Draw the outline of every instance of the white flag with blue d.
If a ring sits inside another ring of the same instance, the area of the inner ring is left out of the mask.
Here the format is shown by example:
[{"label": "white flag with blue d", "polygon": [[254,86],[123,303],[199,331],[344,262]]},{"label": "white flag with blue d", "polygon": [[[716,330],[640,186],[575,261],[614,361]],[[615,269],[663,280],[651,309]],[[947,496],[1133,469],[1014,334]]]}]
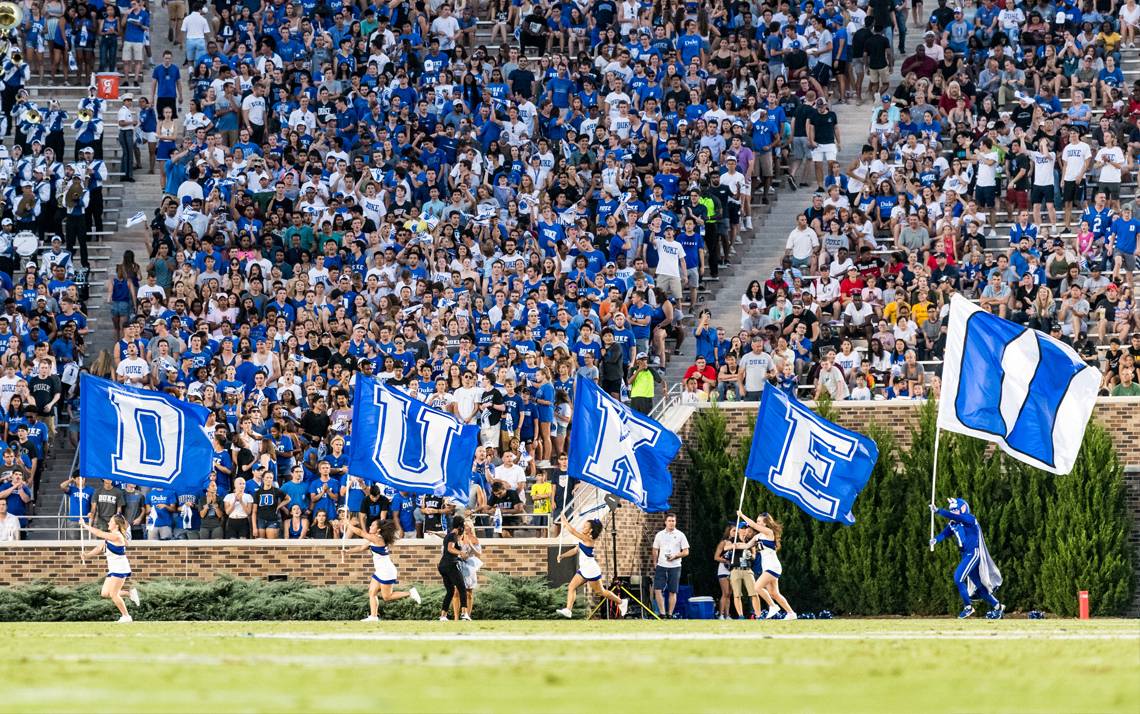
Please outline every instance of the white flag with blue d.
[{"label": "white flag with blue d", "polygon": [[818,520],[852,525],[855,521],[852,509],[856,498],[868,481],[878,457],[878,447],[872,439],[841,427],[821,417],[796,399],[775,388],[768,388],[763,392],[745,476],[762,483],[771,491],[795,503],[804,511]]},{"label": "white flag with blue d", "polygon": [[938,427],[994,442],[1014,458],[1052,473],[1065,474],[1072,470],[1095,402],[1101,379],[1099,371],[1085,363],[1071,347],[1047,335],[1000,318],[956,295],[952,300],[943,369]]},{"label": "white flag with blue d", "polygon": [[433,408],[378,380],[358,375],[354,391],[352,441],[349,468],[351,474],[404,491],[445,496],[467,502],[479,433],[478,426],[463,424],[454,416]]},{"label": "white flag with blue d", "polygon": [[648,513],[669,510],[668,500],[672,493],[672,478],[668,466],[680,448],[680,439],[658,422],[633,410],[608,395],[592,381],[579,376],[575,381],[575,393],[567,468],[572,476],[629,501]]},{"label": "white flag with blue d", "polygon": [[92,479],[107,479],[152,487],[169,488],[180,493],[199,492],[205,488],[213,463],[213,447],[205,429],[211,413],[205,407],[178,400],[166,394],[119,384],[84,373],[80,383],[80,475]]}]

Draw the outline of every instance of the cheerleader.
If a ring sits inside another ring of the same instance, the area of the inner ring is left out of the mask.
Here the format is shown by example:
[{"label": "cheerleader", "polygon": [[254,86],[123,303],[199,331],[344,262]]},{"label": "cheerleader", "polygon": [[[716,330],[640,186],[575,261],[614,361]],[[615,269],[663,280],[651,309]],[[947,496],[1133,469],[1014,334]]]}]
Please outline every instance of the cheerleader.
[{"label": "cheerleader", "polygon": [[605,598],[618,605],[620,616],[624,617],[628,608],[628,600],[620,597],[602,586],[600,580],[602,576],[601,569],[594,556],[594,545],[603,528],[601,520],[593,519],[588,522],[588,531],[580,531],[573,527],[564,515],[560,519],[563,529],[581,542],[577,546],[559,554],[557,558],[558,562],[577,553],[578,557],[578,569],[568,585],[566,607],[555,612],[568,619],[572,618],[577,588],[586,583],[595,594]]},{"label": "cheerleader", "polygon": [[346,514],[342,521],[345,537],[359,536],[369,542],[353,552],[371,551],[374,565],[374,572],[370,579],[368,592],[370,615],[361,621],[365,622],[378,622],[378,610],[380,597],[387,602],[409,597],[417,604],[421,604],[421,596],[414,587],[407,591],[394,591],[393,586],[398,583],[398,572],[390,557],[390,546],[396,542],[397,525],[394,520],[375,521],[368,530],[364,530],[350,520]]},{"label": "cheerleader", "polygon": [[782,606],[786,613],[785,620],[794,620],[798,617],[779,590],[779,579],[782,573],[782,566],[777,555],[781,542],[782,526],[766,512],[760,514],[757,521],[753,521],[738,510],[738,516],[758,534],[752,540],[760,546],[760,563],[761,571],[756,581],[756,588],[758,592],[768,604],[768,610],[764,619],[771,619],[778,615]]},{"label": "cheerleader", "polygon": [[717,577],[720,588],[719,611],[718,619],[728,619],[730,610],[731,590],[730,580],[731,572],[729,568],[732,563],[731,557],[726,551],[730,550],[736,537],[736,527],[728,526],[716,548],[713,559],[717,564]]},{"label": "cheerleader", "polygon": [[[121,591],[125,582],[131,575],[131,568],[126,553],[126,546],[129,540],[130,527],[125,517],[117,514],[110,519],[108,526],[109,530],[105,531],[95,528],[84,520],[79,521],[80,525],[103,542],[91,549],[86,555],[93,557],[103,552],[106,556],[108,571],[101,590],[101,597],[111,599],[121,614],[118,622],[128,623],[133,621],[121,596]],[[140,603],[137,590],[133,587],[127,592],[130,599],[136,606]]]}]

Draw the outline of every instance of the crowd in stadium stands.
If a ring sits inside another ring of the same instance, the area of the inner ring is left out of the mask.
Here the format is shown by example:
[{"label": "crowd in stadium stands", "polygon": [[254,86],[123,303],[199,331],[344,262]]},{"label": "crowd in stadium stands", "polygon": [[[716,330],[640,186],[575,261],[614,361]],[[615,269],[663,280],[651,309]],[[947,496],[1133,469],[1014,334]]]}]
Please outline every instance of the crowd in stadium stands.
[{"label": "crowd in stadium stands", "polygon": [[[58,414],[77,424],[77,367],[203,404],[216,413],[214,470],[204,495],[65,481],[72,519],[90,511],[100,528],[117,511],[151,538],[337,538],[340,508],[365,522],[394,517],[406,533],[438,531],[452,513],[477,513],[480,527],[507,535],[543,532],[573,486],[565,461],[575,375],[584,375],[641,411],[649,411],[684,340],[694,340],[697,360],[684,372],[683,401],[758,399],[766,387],[843,400],[935,396],[949,297],[960,292],[1001,315],[1062,338],[1104,369],[1104,394],[1137,395],[1140,316],[1134,303],[1139,86],[1126,86],[1120,54],[1135,43],[1140,10],[1135,0],[993,2],[968,7],[912,1],[694,2],[630,0],[346,3],[167,3],[170,27],[155,27],[145,0],[118,4],[34,2],[24,20],[25,57],[5,60],[3,100],[12,146],[3,164],[6,305],[0,320],[6,440],[0,499],[21,515]],[[372,374],[482,429],[469,503],[394,493],[347,474],[354,375]],[[104,122],[119,132],[124,178],[158,170],[166,195],[154,213],[145,260],[128,251],[111,271],[106,298],[117,342],[110,354],[84,354],[86,237],[101,223]],[[740,301],[740,317],[710,314],[700,293],[752,232],[752,203],[814,185],[815,195],[789,235],[782,265],[755,278]],[[115,114],[91,91],[74,120],[55,105],[37,106],[20,91],[33,75],[61,82],[118,67],[126,88],[154,80],[143,96],[126,95]],[[20,229],[64,237],[37,261],[15,260],[10,237]],[[835,104],[871,105],[865,130],[842,136]],[[152,32],[169,33],[176,53],[151,51]],[[844,143],[863,147],[855,161],[838,161]],[[475,41],[478,21],[491,26],[489,47]]]}]

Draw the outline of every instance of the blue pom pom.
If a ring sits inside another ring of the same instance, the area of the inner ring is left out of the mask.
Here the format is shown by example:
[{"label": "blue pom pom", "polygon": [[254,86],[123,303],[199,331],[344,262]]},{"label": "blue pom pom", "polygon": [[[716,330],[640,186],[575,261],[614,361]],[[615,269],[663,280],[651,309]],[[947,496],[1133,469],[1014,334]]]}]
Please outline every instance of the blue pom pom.
[{"label": "blue pom pom", "polygon": [[826,609],[820,611],[817,615],[817,619],[829,620],[833,618],[831,611]]}]

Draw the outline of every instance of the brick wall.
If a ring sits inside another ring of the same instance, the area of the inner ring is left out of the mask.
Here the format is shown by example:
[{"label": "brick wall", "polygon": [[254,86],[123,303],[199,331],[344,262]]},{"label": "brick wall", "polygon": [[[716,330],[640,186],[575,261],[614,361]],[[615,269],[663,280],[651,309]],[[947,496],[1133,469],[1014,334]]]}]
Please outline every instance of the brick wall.
[{"label": "brick wall", "polygon": [[[132,545],[129,552],[134,575],[141,580],[164,578],[211,579],[224,575],[253,580],[281,575],[322,585],[364,584],[373,570],[370,553],[345,553],[343,563],[340,544],[285,541],[250,541],[222,544],[199,541],[188,541],[184,544],[139,542]],[[103,556],[80,562],[78,543],[29,542],[0,548],[0,583],[11,586],[43,579],[63,585],[88,583],[101,578],[107,572]],[[516,575],[547,575],[549,544],[538,539],[515,539],[511,542],[484,540],[484,571]],[[399,569],[401,582],[439,582],[437,566],[441,544],[421,541],[402,541],[393,550],[393,559]]]}]

